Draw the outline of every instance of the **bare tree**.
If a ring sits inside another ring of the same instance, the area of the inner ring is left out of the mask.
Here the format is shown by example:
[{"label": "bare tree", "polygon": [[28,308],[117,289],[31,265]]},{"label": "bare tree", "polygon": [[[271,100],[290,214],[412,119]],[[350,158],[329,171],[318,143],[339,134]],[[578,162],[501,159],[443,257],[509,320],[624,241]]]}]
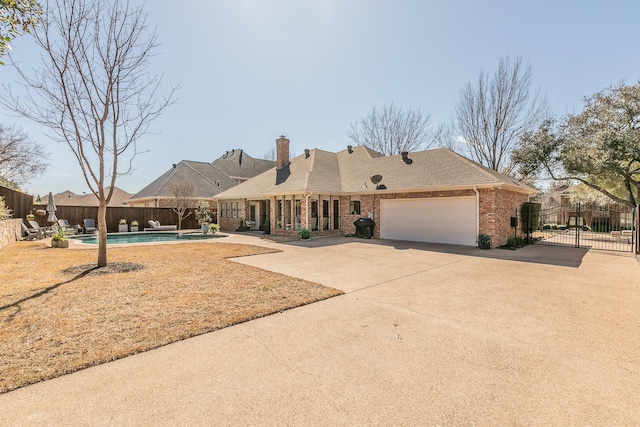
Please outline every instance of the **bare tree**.
[{"label": "bare tree", "polygon": [[431,139],[433,140],[432,144],[438,147],[444,147],[457,152],[459,149],[459,145],[456,141],[456,137],[454,129],[454,125],[453,121],[439,123],[438,125],[432,133]]},{"label": "bare tree", "polygon": [[351,124],[347,136],[357,145],[364,145],[386,155],[398,154],[404,151],[415,151],[428,148],[431,144],[429,128],[430,114],[424,114],[421,109],[410,109],[406,111],[392,103],[379,110],[374,107],[368,115]]},{"label": "bare tree", "polygon": [[36,26],[32,34],[41,52],[41,63],[30,75],[18,66],[13,58],[9,57],[21,76],[28,95],[23,100],[12,94],[9,87],[0,100],[4,106],[53,130],[52,139],[65,142],[76,158],[89,188],[99,201],[98,217],[99,245],[97,265],[101,267],[107,265],[106,230],[106,208],[111,198],[117,177],[131,172],[131,164],[137,152],[136,143],[147,130],[149,125],[173,100],[173,89],[165,99],[159,99],[157,93],[162,77],[148,75],[148,62],[157,44],[155,31],[150,31],[143,9],[131,7],[127,2],[91,0],[50,0],[46,5],[41,25]]},{"label": "bare tree", "polygon": [[31,178],[41,175],[46,165],[47,154],[43,151],[43,147],[29,139],[28,135],[20,130],[4,126],[0,124],[0,176],[3,182],[12,188],[17,188]]},{"label": "bare tree", "polygon": [[456,123],[455,127],[463,141],[462,148],[476,161],[494,170],[508,174],[512,172],[514,166],[511,160],[511,154],[525,133],[532,130],[544,119],[546,112],[546,100],[541,97],[538,91],[531,91],[532,70],[530,64],[523,65],[520,56],[514,60],[507,57],[499,60],[498,69],[491,77],[482,70],[475,84],[467,83],[455,108]]},{"label": "bare tree", "polygon": [[169,184],[168,189],[173,199],[174,208],[172,208],[178,217],[178,229],[182,229],[181,225],[184,218],[188,217],[192,212],[187,212],[189,205],[189,201],[192,200],[195,193],[195,186],[191,181],[185,180],[179,180],[181,181],[176,181]]},{"label": "bare tree", "polygon": [[264,153],[263,158],[264,160],[268,160],[275,161],[276,159],[276,151],[275,147],[272,147],[272,148],[268,150]]}]

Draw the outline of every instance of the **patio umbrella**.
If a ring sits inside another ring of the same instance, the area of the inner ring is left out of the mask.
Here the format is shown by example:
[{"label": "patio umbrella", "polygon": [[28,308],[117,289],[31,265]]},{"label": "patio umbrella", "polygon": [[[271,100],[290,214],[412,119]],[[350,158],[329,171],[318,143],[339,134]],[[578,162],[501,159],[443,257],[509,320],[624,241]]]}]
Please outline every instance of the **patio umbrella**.
[{"label": "patio umbrella", "polygon": [[54,200],[51,192],[49,192],[48,203],[46,211],[48,212],[48,216],[47,220],[52,223],[56,222],[57,218],[55,214],[56,208]]}]

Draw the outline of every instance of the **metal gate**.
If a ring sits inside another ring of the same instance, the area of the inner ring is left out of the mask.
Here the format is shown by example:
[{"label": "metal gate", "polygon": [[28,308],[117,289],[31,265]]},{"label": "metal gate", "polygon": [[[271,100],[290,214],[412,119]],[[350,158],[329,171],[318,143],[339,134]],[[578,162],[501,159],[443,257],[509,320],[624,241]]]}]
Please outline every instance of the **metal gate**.
[{"label": "metal gate", "polygon": [[539,218],[539,223],[532,231],[531,235],[534,241],[538,244],[628,252],[635,252],[637,240],[637,226],[636,210],[620,205],[601,206],[590,203],[576,203],[550,207],[542,207]]}]

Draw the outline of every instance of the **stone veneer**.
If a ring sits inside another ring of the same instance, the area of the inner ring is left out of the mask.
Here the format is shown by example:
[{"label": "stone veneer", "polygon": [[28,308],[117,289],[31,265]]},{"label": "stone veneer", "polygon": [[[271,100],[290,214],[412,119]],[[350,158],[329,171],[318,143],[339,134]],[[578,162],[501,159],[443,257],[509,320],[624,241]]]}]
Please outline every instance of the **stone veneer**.
[{"label": "stone veneer", "polygon": [[20,218],[14,218],[16,219],[11,219],[0,221],[0,249],[1,249],[21,239],[21,233],[22,233],[20,224],[23,220]]}]

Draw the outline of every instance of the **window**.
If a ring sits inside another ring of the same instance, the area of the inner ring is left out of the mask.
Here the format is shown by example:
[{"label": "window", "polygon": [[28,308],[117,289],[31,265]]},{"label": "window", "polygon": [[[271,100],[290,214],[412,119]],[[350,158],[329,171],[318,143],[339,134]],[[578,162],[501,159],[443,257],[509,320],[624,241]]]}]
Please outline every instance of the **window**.
[{"label": "window", "polygon": [[235,218],[237,217],[236,203],[231,203],[232,209],[232,217]]},{"label": "window", "polygon": [[361,213],[361,202],[358,200],[352,200],[351,199],[349,208],[351,216],[352,215],[360,215]]},{"label": "window", "polygon": [[238,218],[242,218],[242,203],[238,202],[237,205],[237,216]]},{"label": "window", "polygon": [[226,203],[225,206],[226,204],[226,217],[229,218],[231,217],[231,210],[230,203]]},{"label": "window", "polygon": [[221,217],[225,218],[225,205],[227,204],[223,203],[221,205],[221,209],[220,213]]}]

